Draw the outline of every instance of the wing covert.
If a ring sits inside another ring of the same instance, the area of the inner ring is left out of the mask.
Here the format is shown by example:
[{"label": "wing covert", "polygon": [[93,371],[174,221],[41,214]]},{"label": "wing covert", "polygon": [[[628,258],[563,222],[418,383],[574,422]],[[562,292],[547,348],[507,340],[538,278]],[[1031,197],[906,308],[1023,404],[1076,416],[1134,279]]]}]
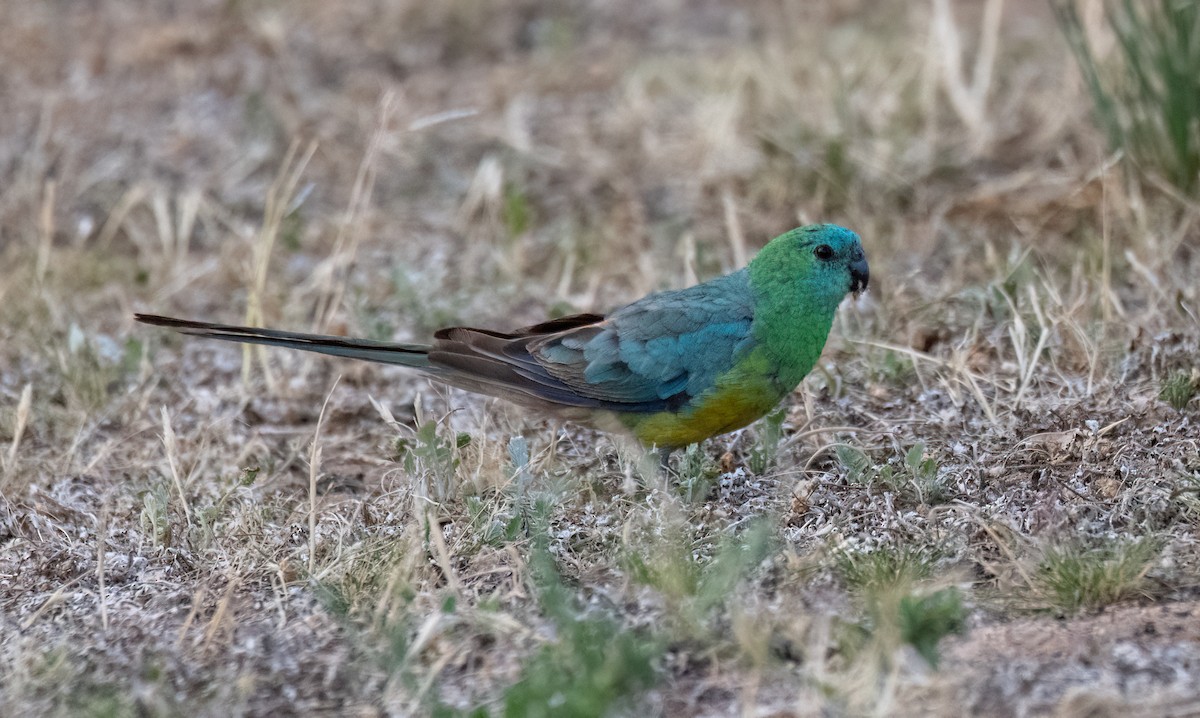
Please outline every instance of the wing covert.
[{"label": "wing covert", "polygon": [[605,402],[632,406],[625,410],[656,411],[676,406],[706,391],[753,346],[751,327],[753,319],[753,295],[745,270],[687,289],[653,294],[615,312],[604,321],[536,339],[527,346],[530,356],[550,374],[581,395]]}]

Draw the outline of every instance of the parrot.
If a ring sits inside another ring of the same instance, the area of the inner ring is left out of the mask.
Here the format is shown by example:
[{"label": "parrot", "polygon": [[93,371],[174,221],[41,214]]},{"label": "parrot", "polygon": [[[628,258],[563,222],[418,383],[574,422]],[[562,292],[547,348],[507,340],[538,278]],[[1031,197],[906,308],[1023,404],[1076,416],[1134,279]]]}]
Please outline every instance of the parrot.
[{"label": "parrot", "polygon": [[744,427],[763,416],[793,392],[819,359],[838,308],[846,296],[867,290],[870,269],[858,234],[835,224],[814,224],[795,228],[769,241],[742,269],[683,289],[659,291],[606,314],[586,313],[566,316],[507,332],[461,326],[439,329],[429,344],[384,342],[206,322],[137,313],[136,321],[213,339],[288,348],[412,368],[446,385],[507,400],[603,430],[630,433],[644,446],[659,451],[664,465],[672,451]]}]

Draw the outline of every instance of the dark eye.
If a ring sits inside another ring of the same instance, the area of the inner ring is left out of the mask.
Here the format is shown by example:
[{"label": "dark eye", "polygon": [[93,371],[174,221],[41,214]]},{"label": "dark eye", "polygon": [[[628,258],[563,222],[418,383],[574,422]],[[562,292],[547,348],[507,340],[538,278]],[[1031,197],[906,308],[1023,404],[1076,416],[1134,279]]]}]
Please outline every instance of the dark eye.
[{"label": "dark eye", "polygon": [[813,251],[815,257],[820,260],[828,260],[832,259],[834,255],[834,251],[832,247],[825,244],[817,246]]}]

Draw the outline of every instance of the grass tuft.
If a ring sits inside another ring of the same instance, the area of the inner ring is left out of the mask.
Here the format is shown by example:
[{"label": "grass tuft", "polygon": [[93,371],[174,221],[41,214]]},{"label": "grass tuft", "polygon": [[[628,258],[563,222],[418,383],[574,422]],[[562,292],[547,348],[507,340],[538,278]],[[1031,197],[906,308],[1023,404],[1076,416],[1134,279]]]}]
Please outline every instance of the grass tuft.
[{"label": "grass tuft", "polygon": [[775,465],[780,441],[783,435],[783,425],[787,417],[788,412],[786,406],[781,406],[757,423],[756,441],[749,453],[747,461],[748,468],[756,475],[762,475]]},{"label": "grass tuft", "polygon": [[[541,609],[554,628],[554,637],[524,662],[519,680],[504,691],[502,716],[511,717],[547,718],[566,715],[584,718],[600,718],[631,707],[638,697],[658,681],[655,663],[664,649],[660,640],[626,628],[610,616],[584,609],[563,581],[549,543],[551,506],[539,500],[534,506],[531,517],[532,542],[529,559],[532,580]],[[485,706],[463,712],[441,706],[434,714],[442,716],[490,716]]]},{"label": "grass tuft", "polygon": [[1116,39],[1110,54],[1097,51],[1098,40],[1079,16],[1075,1],[1057,0],[1054,5],[1058,19],[1082,71],[1094,104],[1095,114],[1113,149],[1125,151],[1137,164],[1158,173],[1181,190],[1191,193],[1200,187],[1200,3],[1175,0],[1104,0],[1104,29]]},{"label": "grass tuft", "polygon": [[[846,585],[860,614],[843,619],[838,634],[839,649],[847,662],[844,671],[851,695],[853,702],[879,691],[875,699],[887,702],[888,682],[881,677],[894,674],[901,662],[902,649],[908,647],[933,668],[938,668],[941,658],[939,647],[945,637],[964,632],[968,613],[958,586],[946,585],[947,578],[936,571],[942,554],[931,547],[882,548],[867,552],[841,551],[834,555],[834,571]],[[875,675],[883,683],[866,692],[861,686],[875,683]]]},{"label": "grass tuft", "polygon": [[1159,394],[1160,398],[1178,411],[1182,411],[1200,391],[1200,369],[1193,368],[1190,372],[1177,372],[1172,374],[1164,380]]},{"label": "grass tuft", "polygon": [[669,632],[681,640],[709,637],[714,615],[734,597],[737,584],[766,558],[772,545],[772,527],[769,521],[759,518],[742,535],[725,538],[719,543],[711,559],[707,560],[695,550],[687,526],[676,526],[662,532],[662,536],[626,556],[625,563],[634,581],[653,588],[660,593],[667,605],[667,623]]},{"label": "grass tuft", "polygon": [[1048,608],[1067,615],[1100,609],[1119,602],[1153,595],[1155,590],[1147,575],[1161,551],[1157,542],[1147,539],[1122,542],[1116,541],[1093,547],[1071,544],[1055,547],[1047,551],[1034,577],[1037,594]]},{"label": "grass tuft", "polygon": [[937,668],[940,661],[938,647],[941,640],[947,636],[962,633],[965,628],[967,612],[958,589],[950,587],[924,595],[908,595],[901,598],[897,609],[902,640],[913,647],[932,667]]}]

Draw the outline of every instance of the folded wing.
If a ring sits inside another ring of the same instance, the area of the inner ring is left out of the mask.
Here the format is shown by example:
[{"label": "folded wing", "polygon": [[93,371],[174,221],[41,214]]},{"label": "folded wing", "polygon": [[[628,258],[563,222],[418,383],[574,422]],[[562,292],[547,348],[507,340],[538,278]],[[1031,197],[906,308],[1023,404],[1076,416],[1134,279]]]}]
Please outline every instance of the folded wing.
[{"label": "folded wing", "polygon": [[440,330],[428,355],[431,364],[446,381],[474,390],[511,396],[513,392],[554,404],[626,412],[650,413],[678,408],[713,386],[717,378],[731,368],[752,346],[753,295],[743,271],[710,282],[683,290],[653,294],[606,317],[590,314],[567,317],[509,333],[466,328]]}]

